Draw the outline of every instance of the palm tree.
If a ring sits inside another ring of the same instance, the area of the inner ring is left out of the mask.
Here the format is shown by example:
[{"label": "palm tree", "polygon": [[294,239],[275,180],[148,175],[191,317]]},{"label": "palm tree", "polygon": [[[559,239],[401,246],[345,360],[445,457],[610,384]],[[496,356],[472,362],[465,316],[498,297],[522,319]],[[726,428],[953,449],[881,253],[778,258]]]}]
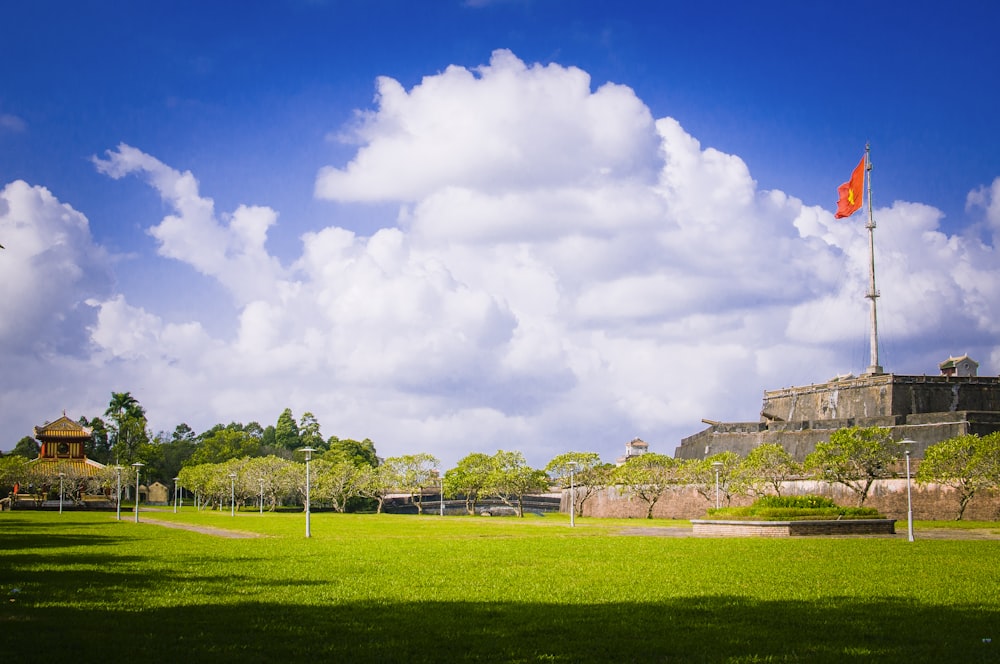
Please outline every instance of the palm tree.
[{"label": "palm tree", "polygon": [[144,410],[137,400],[128,392],[112,392],[112,398],[105,413],[114,423],[111,427],[113,439],[112,447],[115,453],[116,464],[131,462],[135,453],[145,434],[146,419]]}]

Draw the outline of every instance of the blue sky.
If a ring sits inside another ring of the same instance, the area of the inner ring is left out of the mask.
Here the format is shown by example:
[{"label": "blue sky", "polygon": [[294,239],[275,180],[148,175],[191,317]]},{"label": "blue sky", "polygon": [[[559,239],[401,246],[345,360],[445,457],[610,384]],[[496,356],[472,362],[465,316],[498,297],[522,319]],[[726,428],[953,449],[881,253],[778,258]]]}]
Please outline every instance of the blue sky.
[{"label": "blue sky", "polygon": [[[871,140],[879,244],[886,369],[902,373],[932,373],[949,354],[971,353],[989,375],[1000,371],[996,238],[1000,230],[1000,147],[996,28],[999,12],[992,3],[807,3],[482,1],[478,2],[331,2],[15,3],[0,26],[0,166],[3,303],[0,327],[0,450],[65,408],[72,416],[100,414],[112,391],[131,390],[147,408],[155,431],[186,421],[197,430],[230,420],[273,422],[284,407],[316,413],[326,436],[371,437],[383,455],[430,450],[450,464],[469,451],[521,448],[536,465],[567,449],[591,449],[611,461],[636,434],[667,453],[708,419],[756,420],[761,391],[861,371],[867,362],[863,291],[862,218],[833,222],[836,192]],[[54,233],[72,243],[55,251],[39,240]],[[198,188],[168,193],[186,172]]]}]

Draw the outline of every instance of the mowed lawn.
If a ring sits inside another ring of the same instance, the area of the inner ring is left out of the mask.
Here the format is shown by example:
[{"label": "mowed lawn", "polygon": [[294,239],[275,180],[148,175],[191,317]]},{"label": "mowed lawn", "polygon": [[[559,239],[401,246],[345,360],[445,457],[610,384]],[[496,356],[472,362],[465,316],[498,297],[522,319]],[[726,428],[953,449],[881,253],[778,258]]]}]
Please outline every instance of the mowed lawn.
[{"label": "mowed lawn", "polygon": [[202,512],[142,512],[139,517],[258,533],[263,537],[232,539],[134,521],[130,512],[118,523],[113,513],[7,512],[0,514],[0,657],[4,662],[105,661],[250,662],[964,662],[1000,661],[1000,541],[934,540],[879,538],[713,539],[627,535],[627,529],[668,523],[580,519],[572,530],[565,515],[512,518],[313,514],[311,540],[304,537],[304,515]]}]

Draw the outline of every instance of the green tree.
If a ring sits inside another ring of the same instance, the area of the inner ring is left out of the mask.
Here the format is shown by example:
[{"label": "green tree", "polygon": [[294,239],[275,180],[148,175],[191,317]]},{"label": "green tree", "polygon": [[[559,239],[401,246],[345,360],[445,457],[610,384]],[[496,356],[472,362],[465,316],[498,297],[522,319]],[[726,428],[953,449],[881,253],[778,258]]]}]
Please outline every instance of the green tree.
[{"label": "green tree", "polygon": [[127,465],[133,463],[137,458],[136,454],[140,446],[148,442],[148,435],[146,431],[146,418],[145,411],[136,399],[128,392],[112,392],[112,397],[104,414],[113,420],[108,428],[110,436],[112,454],[117,464]]},{"label": "green tree", "polygon": [[0,497],[4,497],[10,494],[15,483],[21,484],[20,492],[26,493],[28,473],[28,459],[22,455],[13,453],[6,456],[0,457]]},{"label": "green tree", "polygon": [[489,455],[477,452],[468,455],[460,460],[455,467],[445,472],[444,477],[444,492],[449,497],[463,496],[465,503],[465,508],[468,514],[473,515],[477,504],[489,483],[492,470],[492,460]]},{"label": "green tree", "polygon": [[154,442],[157,447],[160,465],[159,471],[162,475],[161,481],[168,483],[178,476],[179,471],[192,456],[197,448],[198,439],[195,433],[185,422],[176,426],[174,431],[168,436],[165,432],[161,432],[154,437]]},{"label": "green tree", "polygon": [[272,455],[249,458],[242,468],[247,485],[255,489],[255,495],[259,498],[262,491],[268,511],[274,511],[282,499],[295,493],[295,486],[294,482],[299,464],[287,459]]},{"label": "green tree", "polygon": [[324,458],[348,460],[356,465],[365,465],[373,467],[379,466],[379,461],[374,444],[369,438],[359,441],[348,439],[339,439],[335,436],[331,436],[326,443],[328,451],[324,454]]},{"label": "green tree", "polygon": [[376,502],[376,513],[382,514],[385,498],[393,488],[395,480],[392,469],[386,464],[375,467],[364,465],[358,466],[359,474],[359,495]]},{"label": "green tree", "polygon": [[528,465],[521,452],[499,450],[491,459],[492,468],[485,492],[496,496],[507,505],[516,508],[519,517],[523,517],[523,507],[524,497],[530,494],[545,491],[548,487],[548,479],[544,470],[532,468]]},{"label": "green tree", "polygon": [[40,444],[33,438],[29,436],[25,436],[20,439],[10,454],[22,457],[28,459],[36,459],[40,452]]},{"label": "green tree", "polygon": [[806,469],[822,480],[842,484],[856,493],[858,507],[863,505],[875,480],[891,476],[891,468],[899,459],[898,444],[891,440],[889,428],[881,427],[851,427],[837,430],[831,436],[829,441],[818,443],[815,450],[805,460]]},{"label": "green tree", "polygon": [[219,463],[233,459],[256,456],[260,455],[260,441],[251,434],[246,432],[243,426],[237,423],[232,423],[226,426],[218,425],[200,435],[200,442],[189,458],[189,463],[196,465],[210,463]]},{"label": "green tree", "polygon": [[[741,493],[744,487],[740,484],[739,471],[741,463],[741,457],[734,452],[728,451],[713,455],[703,460],[689,460],[681,463],[680,472],[683,482],[690,485],[712,505],[715,504],[717,487],[720,500],[724,505],[730,505],[733,496]],[[718,467],[712,464],[722,464]]]},{"label": "green tree", "polygon": [[995,432],[983,437],[973,434],[957,436],[937,443],[927,448],[917,471],[916,480],[919,484],[936,483],[954,488],[960,500],[956,520],[961,520],[968,504],[974,496],[986,489],[995,488],[1000,480],[1000,432]]},{"label": "green tree", "polygon": [[290,408],[286,408],[280,415],[275,426],[275,443],[277,447],[293,451],[303,446],[301,443],[299,429]]},{"label": "green tree", "polygon": [[107,426],[103,419],[96,417],[89,420],[85,417],[81,417],[78,422],[84,426],[91,428],[92,432],[91,440],[87,444],[85,451],[88,458],[101,463],[108,464],[112,461],[112,454],[111,443]]},{"label": "green tree", "polygon": [[435,485],[438,481],[438,473],[436,469],[440,462],[437,458],[427,452],[418,454],[387,458],[385,463],[396,487],[401,491],[409,494],[419,513],[423,513],[422,499],[424,489]]},{"label": "green tree", "polygon": [[655,506],[670,487],[678,484],[680,467],[678,461],[667,455],[656,453],[647,453],[628,459],[624,464],[616,468],[612,476],[613,481],[618,485],[621,492],[638,498],[647,504],[646,519],[652,519]]},{"label": "green tree", "polygon": [[319,423],[315,417],[311,412],[307,412],[302,415],[298,427],[300,446],[307,446],[319,450],[325,450],[327,445],[322,436]]},{"label": "green tree", "polygon": [[776,443],[765,443],[754,448],[741,462],[737,471],[737,482],[753,495],[762,496],[772,491],[777,496],[781,495],[782,484],[800,475],[802,471],[800,466],[782,446]]},{"label": "green tree", "polygon": [[315,470],[315,495],[317,499],[330,505],[338,512],[345,512],[350,500],[361,495],[361,486],[367,479],[364,470],[359,466],[347,460],[328,460],[324,457],[314,462]]},{"label": "green tree", "polygon": [[582,516],[585,502],[608,485],[613,467],[609,464],[602,464],[599,455],[593,452],[568,452],[554,457],[547,465],[545,470],[554,481],[564,488],[569,488],[573,482],[574,508],[576,516]]}]

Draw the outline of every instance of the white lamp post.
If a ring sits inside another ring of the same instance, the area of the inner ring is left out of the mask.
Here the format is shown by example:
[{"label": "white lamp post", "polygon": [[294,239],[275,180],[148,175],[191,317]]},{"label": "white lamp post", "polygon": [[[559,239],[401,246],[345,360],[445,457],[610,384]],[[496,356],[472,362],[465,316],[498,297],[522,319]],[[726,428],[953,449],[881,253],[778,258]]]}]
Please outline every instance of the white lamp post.
[{"label": "white lamp post", "polygon": [[179,477],[172,478],[175,482],[174,493],[174,513],[176,514],[178,510],[178,491],[179,487],[178,483],[179,481]]},{"label": "white lamp post", "polygon": [[132,463],[132,467],[136,469],[136,488],[135,505],[134,509],[135,513],[135,523],[139,523],[139,489],[141,468],[144,464],[140,462]]},{"label": "white lamp post", "polygon": [[720,486],[719,477],[720,471],[723,466],[722,462],[717,461],[712,463],[712,467],[714,468],[715,472],[715,492],[716,496],[715,505],[716,509],[720,508]]},{"label": "white lamp post", "polygon": [[440,483],[440,492],[439,511],[439,515],[443,517],[444,515],[444,477],[441,473],[439,477]]},{"label": "white lamp post", "polygon": [[260,506],[259,504],[260,515],[264,514],[263,513],[264,488],[264,478],[260,476],[259,480],[260,486]]},{"label": "white lamp post", "polygon": [[310,464],[311,456],[315,449],[310,447],[305,447],[298,450],[305,454],[306,468],[306,482],[305,513],[306,520],[305,529],[305,538],[311,538],[310,521]]},{"label": "white lamp post", "polygon": [[911,486],[910,463],[911,446],[915,444],[916,441],[909,439],[905,439],[899,442],[904,448],[906,460],[907,496],[907,503],[908,541],[914,542],[913,527],[912,501],[911,494]]},{"label": "white lamp post", "polygon": [[65,473],[61,472],[58,474],[60,482],[59,497],[59,513],[62,514],[63,512],[63,482],[65,477]]},{"label": "white lamp post", "polygon": [[231,516],[234,517],[235,515],[235,483],[236,473],[230,473],[229,477],[231,481]]},{"label": "white lamp post", "polygon": [[115,468],[116,472],[116,512],[117,520],[121,521],[121,474],[122,466],[116,464]]},{"label": "white lamp post", "polygon": [[570,469],[571,480],[570,503],[570,526],[575,528],[575,471],[577,466],[577,462],[571,461],[567,464]]}]

